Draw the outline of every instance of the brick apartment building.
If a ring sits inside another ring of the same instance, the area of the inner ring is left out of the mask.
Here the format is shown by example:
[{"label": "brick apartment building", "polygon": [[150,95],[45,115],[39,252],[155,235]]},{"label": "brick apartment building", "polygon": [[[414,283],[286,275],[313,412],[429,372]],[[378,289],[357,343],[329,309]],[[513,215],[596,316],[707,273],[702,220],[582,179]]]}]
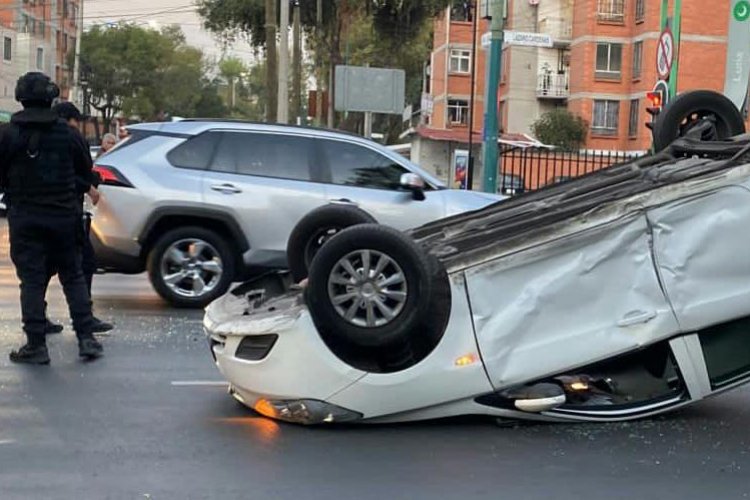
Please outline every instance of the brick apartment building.
[{"label": "brick apartment building", "polygon": [[[660,0],[508,0],[506,30],[550,34],[555,43],[553,48],[506,46],[503,52],[503,63],[498,107],[503,131],[507,133],[530,133],[530,125],[543,113],[556,107],[565,107],[584,118],[590,126],[587,148],[597,150],[643,151],[650,147],[650,133],[643,125],[650,118],[646,111],[645,93],[656,83],[656,52],[660,26]],[[425,124],[426,129],[448,130],[467,135],[472,56],[472,23],[464,9],[455,7],[434,21],[434,44],[426,87],[433,100],[433,109]],[[709,2],[683,2],[681,53],[679,71],[679,90],[703,88],[723,90],[727,31],[729,19],[729,0],[713,0]],[[484,103],[486,51],[480,48],[479,37],[489,29],[487,21],[480,19],[477,40],[474,130],[478,133],[482,131]]]},{"label": "brick apartment building", "polygon": [[2,50],[2,64],[0,64],[0,121],[6,121],[11,113],[19,108],[13,97],[16,79],[27,71],[42,71],[49,75],[60,85],[63,97],[67,98],[70,90],[72,70],[69,66],[69,54],[75,50],[77,31],[79,20],[79,0],[0,0],[0,46]]}]

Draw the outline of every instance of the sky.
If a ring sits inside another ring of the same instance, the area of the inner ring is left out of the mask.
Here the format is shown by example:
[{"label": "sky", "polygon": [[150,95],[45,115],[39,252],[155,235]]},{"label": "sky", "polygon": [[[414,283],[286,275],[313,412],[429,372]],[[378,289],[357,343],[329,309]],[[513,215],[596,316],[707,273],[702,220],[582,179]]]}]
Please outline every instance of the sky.
[{"label": "sky", "polygon": [[[145,26],[149,25],[157,28],[162,25],[177,24],[181,27],[186,37],[187,43],[203,50],[207,57],[221,58],[222,48],[213,35],[202,28],[201,19],[192,0],[129,0],[125,3],[121,0],[84,0],[84,25],[99,23],[114,22],[125,20],[136,22]],[[254,59],[252,48],[245,42],[240,41],[227,49],[226,54],[240,58],[249,63]]]}]

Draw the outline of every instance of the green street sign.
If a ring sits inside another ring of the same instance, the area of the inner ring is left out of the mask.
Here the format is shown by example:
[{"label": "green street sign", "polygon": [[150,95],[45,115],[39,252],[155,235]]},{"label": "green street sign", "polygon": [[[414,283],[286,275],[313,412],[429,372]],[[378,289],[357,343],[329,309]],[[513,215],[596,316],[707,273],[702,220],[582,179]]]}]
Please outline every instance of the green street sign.
[{"label": "green street sign", "polygon": [[733,11],[734,18],[738,21],[747,21],[750,17],[750,1],[746,0],[739,0],[735,5]]}]

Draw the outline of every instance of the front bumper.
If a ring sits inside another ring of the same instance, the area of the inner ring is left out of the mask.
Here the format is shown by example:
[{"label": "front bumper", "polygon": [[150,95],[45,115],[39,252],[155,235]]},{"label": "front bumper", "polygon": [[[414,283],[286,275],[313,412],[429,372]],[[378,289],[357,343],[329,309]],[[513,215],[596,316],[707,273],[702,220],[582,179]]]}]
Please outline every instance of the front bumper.
[{"label": "front bumper", "polygon": [[[209,339],[209,344],[217,367],[230,384],[230,392],[238,401],[269,417],[303,423],[318,423],[318,415],[324,415],[320,421],[327,421],[328,414],[346,416],[349,421],[362,415],[343,408],[324,407],[328,398],[362,378],[366,373],[350,367],[334,356],[317,334],[311,319],[301,301],[301,295],[288,295],[272,300],[253,310],[252,320],[247,313],[251,306],[246,295],[236,296],[230,293],[208,306],[204,320],[204,327]],[[244,359],[236,355],[244,338],[277,335],[272,348],[263,359],[255,361]],[[306,412],[313,416],[294,420],[286,417],[293,414],[297,416]]]}]

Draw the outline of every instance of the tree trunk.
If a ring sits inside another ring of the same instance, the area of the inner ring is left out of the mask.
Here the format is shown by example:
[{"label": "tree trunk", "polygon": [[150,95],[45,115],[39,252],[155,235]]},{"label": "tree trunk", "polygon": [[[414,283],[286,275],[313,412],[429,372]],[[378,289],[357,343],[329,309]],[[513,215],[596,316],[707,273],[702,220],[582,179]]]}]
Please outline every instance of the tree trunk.
[{"label": "tree trunk", "polygon": [[276,44],[277,22],[276,8],[277,0],[266,0],[266,59],[267,63],[266,68],[266,99],[267,103],[266,112],[266,120],[270,123],[275,123],[277,119],[278,95],[278,77],[277,54]]},{"label": "tree trunk", "polygon": [[336,13],[337,19],[334,25],[335,27],[332,36],[332,40],[330,57],[329,80],[328,84],[329,94],[328,117],[328,128],[335,128],[335,95],[336,91],[335,76],[335,67],[340,63],[341,57],[340,52],[341,34],[343,22],[343,18],[345,10],[341,4],[345,2],[340,2]]},{"label": "tree trunk", "polygon": [[293,15],[293,108],[292,113],[295,124],[299,122],[302,117],[302,65],[301,42],[301,29],[300,6],[295,4]]}]

